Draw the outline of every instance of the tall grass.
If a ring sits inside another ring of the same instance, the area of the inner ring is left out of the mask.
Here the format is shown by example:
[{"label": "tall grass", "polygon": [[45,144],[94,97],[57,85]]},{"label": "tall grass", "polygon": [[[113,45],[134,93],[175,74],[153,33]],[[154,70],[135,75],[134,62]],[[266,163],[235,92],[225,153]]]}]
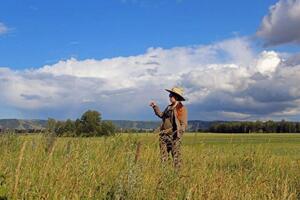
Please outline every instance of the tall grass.
[{"label": "tall grass", "polygon": [[0,136],[0,199],[137,199],[300,199],[300,135],[246,135],[186,134],[183,139],[182,153],[183,157],[183,167],[179,172],[173,169],[171,160],[165,165],[161,165],[159,157],[158,138],[154,135],[137,135],[129,134],[103,138],[49,138],[41,135],[29,136],[18,136],[12,135]]}]

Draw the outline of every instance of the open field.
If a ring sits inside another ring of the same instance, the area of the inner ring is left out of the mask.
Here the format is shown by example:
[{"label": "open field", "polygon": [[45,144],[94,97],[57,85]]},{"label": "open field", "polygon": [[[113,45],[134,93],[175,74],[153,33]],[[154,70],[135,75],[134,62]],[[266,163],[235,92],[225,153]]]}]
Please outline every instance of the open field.
[{"label": "open field", "polygon": [[185,133],[183,140],[182,153],[184,162],[181,171],[177,172],[173,169],[171,164],[161,167],[159,159],[158,136],[153,134],[124,134],[112,137],[102,138],[57,138],[49,136],[36,135],[32,136],[0,136],[0,199],[128,199],[300,199],[300,134],[203,134]]}]

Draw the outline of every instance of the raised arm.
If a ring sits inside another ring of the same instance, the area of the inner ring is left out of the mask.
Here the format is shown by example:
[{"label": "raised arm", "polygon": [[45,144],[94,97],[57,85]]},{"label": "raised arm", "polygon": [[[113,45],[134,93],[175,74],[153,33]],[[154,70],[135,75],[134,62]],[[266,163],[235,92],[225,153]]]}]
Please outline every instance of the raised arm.
[{"label": "raised arm", "polygon": [[151,100],[150,105],[153,109],[155,113],[155,115],[156,115],[160,118],[164,117],[163,116],[163,112],[161,112],[159,107],[153,100],[152,102]]},{"label": "raised arm", "polygon": [[159,107],[160,106],[156,105],[152,107],[154,108],[153,109],[156,115],[160,118],[164,117],[163,116],[163,112],[161,112]]}]

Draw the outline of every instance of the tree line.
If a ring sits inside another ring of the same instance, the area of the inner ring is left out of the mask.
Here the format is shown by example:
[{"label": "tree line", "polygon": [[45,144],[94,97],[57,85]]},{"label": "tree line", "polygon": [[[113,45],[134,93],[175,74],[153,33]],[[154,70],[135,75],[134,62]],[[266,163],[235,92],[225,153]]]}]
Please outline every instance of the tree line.
[{"label": "tree line", "polygon": [[56,120],[50,117],[47,121],[47,130],[52,133],[53,133],[57,136],[69,136],[73,137],[80,136],[84,137],[97,136],[108,136],[113,135],[116,133],[117,129],[115,125],[110,121],[102,121],[101,115],[102,114],[97,111],[89,110],[82,114],[81,118],[77,119],[74,121],[70,119],[63,121]]},{"label": "tree line", "polygon": [[253,122],[249,121],[243,122],[228,122],[216,123],[210,126],[207,131],[209,132],[222,133],[300,133],[300,122],[294,122],[282,120],[280,121],[274,121],[270,120],[263,122],[258,120],[258,121]]}]

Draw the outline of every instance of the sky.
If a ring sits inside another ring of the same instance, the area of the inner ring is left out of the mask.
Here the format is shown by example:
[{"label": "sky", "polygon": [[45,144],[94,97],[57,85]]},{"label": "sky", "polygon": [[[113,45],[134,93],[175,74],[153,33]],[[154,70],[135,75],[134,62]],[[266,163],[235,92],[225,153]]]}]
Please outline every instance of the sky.
[{"label": "sky", "polygon": [[264,1],[256,0],[246,1],[230,0],[226,1],[214,0],[119,0],[103,1],[90,0],[86,1],[72,0],[3,0],[0,7],[0,118],[43,119],[50,117],[60,119],[77,118],[88,109],[98,110],[104,119],[147,120],[157,120],[148,104],[150,100],[156,100],[162,111],[168,104],[168,93],[163,89],[178,86],[184,89],[187,101],[183,102],[188,108],[188,116],[190,120],[300,120],[300,47],[300,0],[272,0]]}]

